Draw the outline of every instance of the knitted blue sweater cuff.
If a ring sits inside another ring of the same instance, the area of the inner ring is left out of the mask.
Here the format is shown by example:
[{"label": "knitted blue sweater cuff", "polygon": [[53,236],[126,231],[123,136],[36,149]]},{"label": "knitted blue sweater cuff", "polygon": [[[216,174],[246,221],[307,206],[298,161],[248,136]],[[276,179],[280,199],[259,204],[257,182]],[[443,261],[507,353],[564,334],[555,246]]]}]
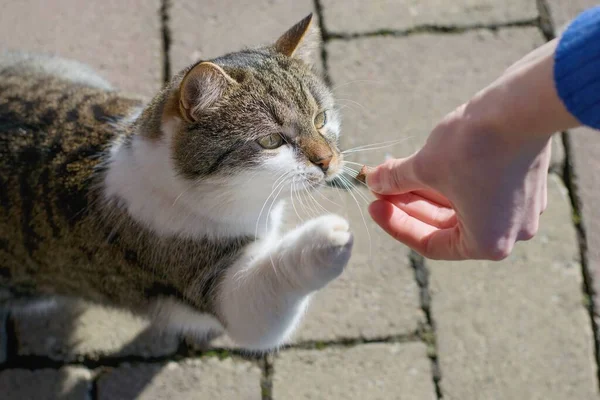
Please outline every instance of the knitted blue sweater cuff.
[{"label": "knitted blue sweater cuff", "polygon": [[568,27],[560,39],[555,54],[554,77],[557,93],[569,112],[583,124],[600,130],[600,6],[589,9],[579,15]]}]

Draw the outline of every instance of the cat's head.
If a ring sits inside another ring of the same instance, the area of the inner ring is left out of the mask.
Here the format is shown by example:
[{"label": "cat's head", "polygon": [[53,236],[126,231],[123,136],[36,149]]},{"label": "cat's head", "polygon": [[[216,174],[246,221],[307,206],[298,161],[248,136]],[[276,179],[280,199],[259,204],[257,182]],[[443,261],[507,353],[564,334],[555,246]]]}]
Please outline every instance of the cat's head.
[{"label": "cat's head", "polygon": [[334,178],[341,170],[342,155],[338,149],[339,119],[331,92],[311,66],[311,50],[318,46],[318,34],[310,15],[285,32],[273,45],[228,54],[215,59],[199,62],[189,67],[172,79],[173,91],[162,116],[162,125],[170,128],[173,165],[181,176],[190,180],[211,180],[240,175],[269,176],[274,180],[286,173],[298,181],[313,185]]}]

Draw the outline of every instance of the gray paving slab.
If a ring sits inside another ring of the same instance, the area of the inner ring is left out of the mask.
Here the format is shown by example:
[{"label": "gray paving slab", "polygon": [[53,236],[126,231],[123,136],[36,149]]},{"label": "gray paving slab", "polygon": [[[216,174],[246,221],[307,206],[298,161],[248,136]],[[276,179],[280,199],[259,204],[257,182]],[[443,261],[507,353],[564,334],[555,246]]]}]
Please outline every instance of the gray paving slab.
[{"label": "gray paving slab", "polygon": [[[450,35],[420,34],[402,38],[381,37],[363,38],[351,41],[332,41],[327,46],[330,72],[337,97],[343,108],[344,117],[342,127],[346,148],[368,143],[374,143],[398,139],[403,141],[392,147],[368,153],[382,162],[386,154],[398,157],[408,156],[420,148],[431,130],[440,119],[498,77],[508,66],[544,42],[538,30],[534,28],[510,28],[497,31],[479,30]],[[364,162],[357,156],[354,161]]]},{"label": "gray paving slab", "polygon": [[426,353],[426,346],[422,343],[416,343],[376,344],[367,344],[349,348],[329,348],[321,350],[294,350],[286,351],[278,355],[274,363],[273,388],[273,400],[316,399],[339,400],[353,399],[384,400],[400,399],[433,400],[436,396],[431,376],[431,365]]},{"label": "gray paving slab", "polygon": [[33,313],[20,313],[13,316],[18,345],[17,354],[22,355],[44,355],[57,360],[71,361],[83,358],[95,358],[105,356],[120,356],[135,355],[147,357],[164,355],[174,353],[179,343],[178,338],[172,335],[164,334],[150,328],[147,321],[127,312],[81,302],[72,302],[43,314]]},{"label": "gray paving slab", "polygon": [[352,0],[348,1],[328,0],[322,0],[324,19],[327,28],[330,32],[341,33],[354,33],[384,30],[403,30],[425,25],[456,26],[471,26],[485,24],[498,24],[535,18],[537,14],[535,1],[511,0],[505,1],[483,0],[460,0],[456,1],[438,0],[382,0],[370,1]]},{"label": "gray paving slab", "polygon": [[170,27],[172,42],[170,53],[173,69],[173,73],[200,59],[208,59],[247,47],[274,43],[277,38],[297,22],[314,10],[313,0],[283,1],[260,0],[256,1],[248,0],[210,0],[206,1],[184,0],[174,0],[170,9]]},{"label": "gray paving slab", "polygon": [[[596,294],[592,300],[595,304],[596,312],[600,309],[600,257],[600,213],[596,205],[600,202],[600,179],[598,173],[600,165],[600,132],[589,128],[579,128],[571,131],[570,138],[572,146],[573,158],[572,162],[576,179],[575,180],[582,207],[581,216],[586,233],[587,243],[588,270],[592,278],[593,289]],[[548,0],[550,14],[557,34],[563,31],[571,20],[586,9],[599,5],[597,0],[574,0],[568,1]]]},{"label": "gray paving slab", "polygon": [[436,325],[438,352],[442,374],[442,391],[449,399],[523,399],[534,400],[591,399],[598,398],[592,333],[583,295],[577,243],[565,190],[556,177],[552,177],[548,183],[548,208],[542,217],[539,233],[532,241],[519,244],[509,258],[499,263],[475,261],[457,263],[427,261],[431,271],[432,312]]},{"label": "gray paving slab", "polygon": [[596,313],[600,308],[600,210],[598,206],[600,199],[600,131],[584,128],[580,128],[570,131],[570,138],[572,145],[573,158],[572,162],[575,175],[575,181],[581,203],[581,217],[586,232],[587,244],[588,269],[592,278],[593,289],[596,294],[593,299],[596,306]]},{"label": "gray paving slab", "polygon": [[171,399],[184,400],[208,399],[231,400],[261,400],[261,389],[260,385],[261,371],[257,366],[249,362],[230,359],[219,360],[215,357],[208,357],[200,360],[187,360],[179,363],[171,362],[165,365],[149,364],[125,365],[102,375],[97,382],[97,388],[98,400],[155,400]]},{"label": "gray paving slab", "polygon": [[562,138],[560,133],[556,133],[552,138],[552,147],[551,158],[550,162],[549,169],[554,171],[561,174],[564,166],[565,158],[565,152],[563,143]]},{"label": "gray paving slab", "polygon": [[64,367],[58,370],[52,369],[43,369],[34,371],[22,369],[5,370],[0,373],[0,399],[5,400],[86,400],[90,398],[91,382],[91,372],[83,368],[77,367]]},{"label": "gray paving slab", "polygon": [[0,16],[0,49],[24,50],[32,52],[53,53],[87,63],[95,68],[115,86],[124,90],[145,95],[152,95],[162,84],[162,48],[159,11],[161,0],[155,0],[94,0],[82,1],[70,0],[49,2],[44,0],[24,0],[22,1],[3,1]]},{"label": "gray paving slab", "polygon": [[586,9],[599,5],[598,0],[546,0],[551,14],[551,18],[555,26],[557,33],[560,33],[573,18]]}]

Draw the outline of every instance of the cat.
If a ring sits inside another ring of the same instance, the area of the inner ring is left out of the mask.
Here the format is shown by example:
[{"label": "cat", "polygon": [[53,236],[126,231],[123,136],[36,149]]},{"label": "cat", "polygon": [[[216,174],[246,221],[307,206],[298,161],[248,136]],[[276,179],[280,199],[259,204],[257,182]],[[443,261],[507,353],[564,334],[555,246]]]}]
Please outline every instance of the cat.
[{"label": "cat", "polygon": [[75,61],[46,56],[4,52],[0,59],[0,306],[11,307],[37,299],[79,298],[123,308],[151,319],[157,326],[197,335],[223,331],[239,345],[251,350],[268,351],[284,344],[297,327],[312,295],[340,275],[350,259],[354,240],[347,220],[331,213],[310,220],[284,234],[280,234],[285,205],[277,195],[299,187],[311,189],[329,182],[342,172],[343,156],[338,147],[340,120],[331,91],[310,65],[311,50],[318,46],[319,35],[310,14],[282,35],[273,45],[244,50],[195,63],[174,76],[149,103],[120,93],[91,69]]}]

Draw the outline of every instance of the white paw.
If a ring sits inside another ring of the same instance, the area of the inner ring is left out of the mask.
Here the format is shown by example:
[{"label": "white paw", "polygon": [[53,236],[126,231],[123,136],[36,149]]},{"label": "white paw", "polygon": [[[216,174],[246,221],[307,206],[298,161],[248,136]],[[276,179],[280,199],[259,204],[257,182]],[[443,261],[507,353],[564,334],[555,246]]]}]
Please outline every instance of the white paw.
[{"label": "white paw", "polygon": [[295,251],[299,256],[298,274],[313,291],[321,288],[341,274],[350,259],[353,245],[353,236],[349,229],[349,224],[345,219],[336,215],[325,215],[309,221],[299,228],[300,232],[297,238]]},{"label": "white paw", "polygon": [[349,230],[349,224],[347,220],[339,216],[333,214],[329,214],[308,221],[298,229],[300,234],[299,241],[303,242],[304,245],[318,247],[344,246],[351,240],[352,234]]}]

